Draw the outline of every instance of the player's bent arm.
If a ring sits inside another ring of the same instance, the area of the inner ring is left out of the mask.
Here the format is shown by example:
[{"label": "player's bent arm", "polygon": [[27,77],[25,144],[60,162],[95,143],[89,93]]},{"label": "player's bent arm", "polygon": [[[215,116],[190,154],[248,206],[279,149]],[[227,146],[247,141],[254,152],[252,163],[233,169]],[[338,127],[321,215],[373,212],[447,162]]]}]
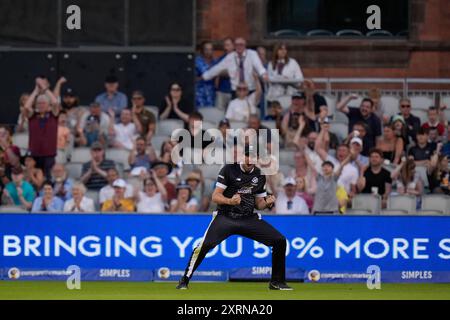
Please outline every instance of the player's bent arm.
[{"label": "player's bent arm", "polygon": [[269,207],[269,206],[264,197],[256,197],[255,207],[259,210],[263,210]]},{"label": "player's bent arm", "polygon": [[212,201],[217,204],[220,205],[231,205],[231,198],[228,198],[223,195],[223,193],[225,189],[220,187],[216,187],[212,195]]}]

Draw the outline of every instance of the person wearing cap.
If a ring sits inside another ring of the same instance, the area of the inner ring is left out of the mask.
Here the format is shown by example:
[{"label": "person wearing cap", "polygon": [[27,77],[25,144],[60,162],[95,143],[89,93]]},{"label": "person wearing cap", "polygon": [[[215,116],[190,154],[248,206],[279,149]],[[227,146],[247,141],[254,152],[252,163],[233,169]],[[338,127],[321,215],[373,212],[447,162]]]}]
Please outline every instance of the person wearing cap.
[{"label": "person wearing cap", "polygon": [[278,214],[309,214],[309,210],[305,200],[296,194],[296,180],[292,177],[286,177],[283,182],[283,190],[280,190],[276,195],[277,199],[275,203],[275,212]]},{"label": "person wearing cap", "polygon": [[196,199],[199,206],[199,211],[203,212],[207,210],[209,206],[210,201],[208,196],[205,196],[205,182],[203,178],[202,171],[199,169],[195,169],[187,175],[185,182],[190,186],[192,193],[192,197]]},{"label": "person wearing cap", "polygon": [[25,112],[28,119],[29,131],[29,150],[37,162],[37,166],[43,170],[45,175],[49,177],[51,169],[54,164],[57,151],[57,139],[58,119],[60,108],[58,100],[50,90],[48,80],[38,77],[35,81],[35,87],[29,98],[24,105]]},{"label": "person wearing cap", "polygon": [[249,92],[249,88],[247,83],[241,82],[237,85],[236,90],[236,98],[231,101],[228,106],[225,116],[229,121],[247,122],[250,116],[257,113],[257,106],[260,101],[262,93],[262,89],[259,80],[256,75],[253,76],[256,78],[255,85],[256,83],[255,91],[251,93]]},{"label": "person wearing cap", "polygon": [[95,98],[95,102],[99,103],[103,112],[114,112],[115,116],[115,120],[118,121],[120,116],[121,111],[128,107],[128,99],[126,95],[118,90],[119,88],[119,82],[117,77],[113,75],[110,75],[105,78],[105,84],[104,84],[106,91],[100,94]]},{"label": "person wearing cap", "polygon": [[363,149],[363,142],[361,138],[357,137],[353,137],[350,141],[350,149],[352,153],[354,155],[352,164],[357,168],[361,167],[362,166],[368,166],[369,164],[369,158],[361,154],[361,153]]},{"label": "person wearing cap", "polygon": [[[279,43],[274,46],[271,60],[268,64],[268,75],[270,80],[276,82],[270,83],[268,90],[267,99],[271,101],[275,100],[279,97],[285,95],[292,95],[300,86],[304,78],[300,67],[297,61],[293,58],[289,57],[287,47],[285,43]],[[297,83],[286,84],[278,83],[275,80],[286,80],[297,81]]]},{"label": "person wearing cap", "polygon": [[151,138],[155,132],[156,128],[156,118],[153,112],[150,111],[145,108],[145,97],[142,91],[136,89],[132,94],[131,98],[132,102],[132,113],[133,121],[138,131],[141,135],[146,136],[148,135],[148,138]]},{"label": "person wearing cap", "polygon": [[126,194],[127,183],[122,179],[118,179],[113,182],[112,186],[114,190],[114,194],[112,198],[105,201],[102,206],[101,209],[102,212],[135,212],[135,201],[131,198],[126,198],[125,192]]},{"label": "person wearing cap", "polygon": [[94,142],[91,146],[91,160],[83,164],[82,169],[82,174],[80,180],[85,184],[88,189],[93,190],[99,190],[108,183],[106,179],[108,170],[115,167],[114,161],[105,159],[105,152],[104,148],[102,144],[98,142]]},{"label": "person wearing cap", "polygon": [[170,205],[169,212],[174,213],[193,213],[198,211],[199,204],[196,198],[192,196],[192,190],[190,186],[186,181],[182,181],[177,185],[176,190],[177,194],[176,199],[171,200]]},{"label": "person wearing cap", "polygon": [[[221,61],[205,72],[202,75],[203,80],[210,80],[225,72],[230,76],[233,99],[237,94],[237,88],[240,83],[247,83],[249,91],[255,91],[259,81],[259,77],[262,77],[266,82],[268,79],[267,71],[264,67],[256,51],[255,50],[247,49],[247,44],[245,38],[239,37],[234,40],[235,50],[228,53]],[[256,71],[257,76],[253,75]]]},{"label": "person wearing cap", "polygon": [[108,135],[110,123],[110,117],[104,112],[102,112],[100,104],[95,102],[90,104],[89,109],[84,112],[77,123],[76,129],[76,133],[75,142],[77,146],[85,146],[89,147],[95,142],[99,142],[106,146],[108,139]]},{"label": "person wearing cap", "polygon": [[[114,148],[123,149],[130,151],[132,150],[133,146],[134,139],[138,136],[139,132],[133,120],[132,115],[132,111],[128,109],[122,109],[120,116],[120,123],[114,123],[114,112],[110,110],[110,120],[109,135],[111,144]],[[140,122],[138,125],[140,126]]]},{"label": "person wearing cap", "polygon": [[[104,202],[113,198],[114,194],[114,189],[113,184],[116,180],[120,178],[118,170],[114,167],[107,170],[107,178],[108,184],[99,190],[99,202],[100,206],[102,206]],[[133,197],[134,189],[132,185],[127,183],[125,193],[125,198],[129,198]]]},{"label": "person wearing cap", "polygon": [[194,249],[188,263],[184,274],[180,279],[177,289],[187,289],[191,278],[205,257],[208,252],[230,236],[237,234],[244,236],[272,247],[272,273],[269,288],[275,290],[293,290],[285,282],[286,238],[278,231],[264,220],[255,210],[272,209],[276,200],[274,196],[267,194],[265,189],[266,177],[261,174],[261,169],[255,166],[257,150],[254,145],[246,145],[243,156],[238,163],[225,165],[219,172],[215,189],[212,195],[212,201],[217,204],[217,210],[213,215],[213,219],[205,233],[202,242]]},{"label": "person wearing cap", "polygon": [[55,96],[60,99],[61,105],[61,111],[65,111],[67,113],[68,121],[68,126],[70,130],[74,130],[76,126],[77,122],[79,118],[82,114],[84,108],[79,106],[80,102],[79,98],[73,89],[73,88],[69,87],[62,90],[62,86],[67,83],[67,79],[64,77],[60,77],[55,85],[53,92]]},{"label": "person wearing cap", "polygon": [[348,107],[347,105],[353,100],[357,99],[358,95],[353,94],[346,97],[340,101],[337,105],[337,110],[346,114],[349,120],[348,128],[349,132],[353,129],[354,124],[361,121],[367,125],[367,139],[370,139],[371,146],[375,146],[377,137],[381,136],[382,132],[381,121],[373,112],[373,107],[374,103],[371,99],[367,98],[362,99],[359,107]]},{"label": "person wearing cap", "polygon": [[49,212],[62,213],[64,208],[64,201],[54,195],[53,183],[50,181],[45,181],[42,188],[43,192],[42,196],[38,197],[34,200],[33,205],[31,211],[33,213],[45,212]]},{"label": "person wearing cap", "polygon": [[34,189],[32,185],[28,182],[24,180],[23,170],[20,166],[12,169],[11,174],[12,182],[7,183],[3,191],[3,203],[9,205],[13,205],[20,206],[27,210],[31,209],[36,194]]}]

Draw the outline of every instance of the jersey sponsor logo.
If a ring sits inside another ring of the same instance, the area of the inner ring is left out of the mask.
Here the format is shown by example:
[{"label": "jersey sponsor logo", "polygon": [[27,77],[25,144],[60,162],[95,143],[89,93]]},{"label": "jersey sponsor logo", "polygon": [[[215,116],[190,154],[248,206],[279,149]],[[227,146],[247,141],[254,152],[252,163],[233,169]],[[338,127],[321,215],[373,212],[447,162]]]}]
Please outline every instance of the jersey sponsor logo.
[{"label": "jersey sponsor logo", "polygon": [[258,177],[253,177],[252,179],[252,183],[255,184],[257,184],[259,180],[258,181]]},{"label": "jersey sponsor logo", "polygon": [[244,188],[240,188],[237,192],[239,194],[251,194],[252,192],[252,187],[242,187]]}]

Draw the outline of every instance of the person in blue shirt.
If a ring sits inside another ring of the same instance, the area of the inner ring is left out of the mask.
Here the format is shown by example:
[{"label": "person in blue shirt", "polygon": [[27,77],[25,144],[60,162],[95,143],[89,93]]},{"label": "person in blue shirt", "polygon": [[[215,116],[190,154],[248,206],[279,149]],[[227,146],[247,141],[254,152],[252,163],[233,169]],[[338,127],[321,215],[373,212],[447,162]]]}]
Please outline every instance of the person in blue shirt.
[{"label": "person in blue shirt", "polygon": [[33,204],[31,212],[35,213],[42,212],[63,212],[64,206],[64,202],[58,197],[54,196],[53,183],[50,181],[45,181],[42,188],[43,190],[43,196],[36,198]]},{"label": "person in blue shirt", "polygon": [[[232,96],[232,89],[229,75],[226,73],[220,75],[216,79],[215,83],[217,88],[216,95],[216,102],[215,106],[223,111],[231,100]],[[228,37],[223,40],[223,44],[224,54],[215,60],[213,64],[218,64],[230,53],[234,51],[234,43],[233,39]]]},{"label": "person in blue shirt", "polygon": [[12,169],[11,176],[13,181],[8,183],[3,191],[4,201],[5,199],[6,204],[20,206],[30,211],[32,205],[35,198],[35,191],[32,185],[28,182],[24,180],[23,170],[20,166]]},{"label": "person in blue shirt", "polygon": [[215,107],[215,89],[214,80],[208,80],[206,81],[201,78],[201,75],[205,72],[214,64],[213,53],[213,46],[211,42],[204,42],[201,46],[201,54],[196,56],[195,62],[197,82],[196,80],[196,107]]},{"label": "person in blue shirt", "polygon": [[106,92],[100,94],[96,97],[95,102],[99,103],[103,112],[109,113],[109,110],[114,110],[116,122],[118,122],[122,110],[127,108],[128,102],[127,96],[123,93],[118,91],[119,83],[117,77],[113,75],[108,75],[105,80],[105,86]]}]

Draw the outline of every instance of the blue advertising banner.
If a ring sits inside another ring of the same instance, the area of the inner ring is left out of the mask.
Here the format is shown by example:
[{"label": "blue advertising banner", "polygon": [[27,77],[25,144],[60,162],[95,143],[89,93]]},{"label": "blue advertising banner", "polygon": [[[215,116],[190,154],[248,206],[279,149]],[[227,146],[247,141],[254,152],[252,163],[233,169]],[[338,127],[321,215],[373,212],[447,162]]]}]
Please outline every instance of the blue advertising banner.
[{"label": "blue advertising banner", "polygon": [[[146,280],[174,280],[185,267],[192,250],[200,241],[211,219],[209,215],[113,215],[109,214],[87,215],[63,214],[59,215],[45,214],[0,214],[0,266],[3,279],[14,279],[28,271],[66,270],[70,265],[79,266],[88,279]],[[411,216],[263,216],[286,236],[288,244],[287,267],[297,279],[302,272],[305,281],[341,281],[345,282],[366,281],[373,269],[379,268],[382,280],[388,282],[450,282],[450,217]],[[208,280],[225,280],[237,275],[241,278],[255,279],[254,269],[265,278],[271,265],[271,251],[266,246],[240,236],[233,236],[212,250],[199,269]],[[58,276],[65,276],[59,271]]]}]

